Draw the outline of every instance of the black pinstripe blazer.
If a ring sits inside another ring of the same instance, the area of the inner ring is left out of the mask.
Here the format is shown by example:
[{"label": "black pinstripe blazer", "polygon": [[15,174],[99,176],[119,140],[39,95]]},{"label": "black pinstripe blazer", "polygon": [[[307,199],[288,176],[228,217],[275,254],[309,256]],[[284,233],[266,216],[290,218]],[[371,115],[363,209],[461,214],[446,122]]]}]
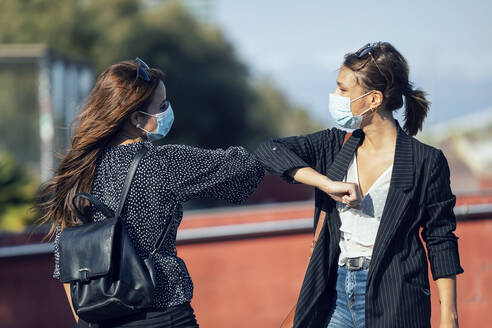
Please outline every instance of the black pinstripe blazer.
[{"label": "black pinstripe blazer", "polygon": [[[383,328],[430,327],[430,298],[427,257],[418,232],[422,226],[422,238],[425,241],[433,279],[462,273],[458,252],[457,239],[453,232],[456,226],[456,219],[453,212],[455,197],[450,190],[449,167],[443,153],[439,150],[424,144],[406,134],[397,123],[398,133],[390,186],[375,243],[368,273],[365,306],[366,328]],[[333,180],[342,181],[357,148],[363,142],[364,134],[361,129],[355,130],[342,149],[345,131],[333,128],[308,135],[269,140],[260,145],[255,154],[269,172],[280,177],[290,183],[296,183],[285,173],[294,168],[310,166]],[[333,199],[316,188],[315,193],[315,211],[324,210],[327,216],[306,272],[298,300],[294,327],[324,328],[335,290],[336,274],[338,265],[340,230],[341,221]]]}]

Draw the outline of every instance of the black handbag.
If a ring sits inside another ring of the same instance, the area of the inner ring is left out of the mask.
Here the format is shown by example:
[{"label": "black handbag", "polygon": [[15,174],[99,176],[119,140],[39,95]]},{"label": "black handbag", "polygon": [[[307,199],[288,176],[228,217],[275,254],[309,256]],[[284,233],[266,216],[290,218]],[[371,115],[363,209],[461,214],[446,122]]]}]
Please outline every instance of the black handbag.
[{"label": "black handbag", "polygon": [[[77,215],[84,223],[84,225],[68,227],[62,231],[59,239],[60,269],[60,280],[64,283],[70,283],[71,298],[74,309],[78,316],[88,323],[100,323],[104,321],[136,313],[148,306],[152,300],[156,283],[152,256],[159,249],[170,230],[170,223],[156,241],[153,249],[148,258],[142,260],[135,251],[131,240],[120,219],[121,212],[134,175],[138,165],[147,150],[145,146],[137,154],[130,166],[124,184],[116,214],[106,205],[88,193],[77,193],[72,200]],[[96,222],[85,216],[77,207],[75,201],[79,197],[87,199],[94,210],[101,212],[107,218]]]}]

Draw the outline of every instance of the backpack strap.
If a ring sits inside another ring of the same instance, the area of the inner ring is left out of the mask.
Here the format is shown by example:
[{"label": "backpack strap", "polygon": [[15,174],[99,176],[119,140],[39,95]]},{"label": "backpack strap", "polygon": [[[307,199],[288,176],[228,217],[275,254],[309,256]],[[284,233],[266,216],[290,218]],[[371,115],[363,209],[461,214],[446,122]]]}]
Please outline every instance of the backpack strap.
[{"label": "backpack strap", "polygon": [[147,151],[145,144],[137,153],[129,167],[128,172],[126,176],[119,202],[119,205],[115,215],[118,219],[120,217],[126,198],[130,188],[131,183],[135,174],[137,168],[142,158],[145,154]]},{"label": "backpack strap", "polygon": [[351,136],[352,134],[351,132],[347,132],[345,135],[344,140],[342,146],[342,148]]},{"label": "backpack strap", "polygon": [[98,199],[87,193],[82,192],[75,195],[72,199],[72,204],[78,218],[85,224],[93,221],[89,218],[77,207],[76,200],[78,197],[88,200],[92,207],[107,217],[110,218],[114,217],[114,211]]},{"label": "backpack strap", "polygon": [[[78,217],[82,220],[84,224],[92,222],[77,206],[75,200],[80,197],[88,200],[93,207],[104,215],[109,218],[115,217],[119,219],[121,215],[130,187],[138,166],[141,160],[148,150],[145,144],[137,153],[129,167],[124,183],[118,206],[116,213],[110,208],[98,199],[88,193],[82,192],[75,195],[72,200],[72,203]],[[156,253],[158,249],[160,249],[171,229],[172,218],[166,228],[157,239],[151,252],[152,255]]]},{"label": "backpack strap", "polygon": [[77,216],[85,224],[93,221],[85,215],[77,206],[76,201],[79,198],[83,198],[87,200],[91,205],[94,209],[100,212],[108,218],[116,217],[119,218],[130,187],[130,186],[139,163],[147,151],[147,149],[144,145],[137,153],[130,166],[124,182],[122,194],[121,194],[118,208],[116,214],[114,213],[112,209],[91,194],[84,192],[77,193],[72,199],[72,204]]}]

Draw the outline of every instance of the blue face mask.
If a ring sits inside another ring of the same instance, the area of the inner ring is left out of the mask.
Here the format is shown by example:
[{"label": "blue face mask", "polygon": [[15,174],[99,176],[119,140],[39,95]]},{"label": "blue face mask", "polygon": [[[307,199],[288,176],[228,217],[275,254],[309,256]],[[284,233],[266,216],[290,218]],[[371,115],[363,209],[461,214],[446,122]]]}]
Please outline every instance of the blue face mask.
[{"label": "blue face mask", "polygon": [[351,110],[351,103],[373,92],[370,91],[352,100],[348,97],[343,96],[336,94],[329,94],[329,110],[331,115],[337,124],[345,128],[352,129],[358,129],[363,119],[363,115],[371,109],[370,107],[359,115],[354,116]]},{"label": "blue face mask", "polygon": [[152,141],[164,138],[170,130],[174,121],[174,114],[170,103],[167,109],[163,112],[156,114],[150,114],[146,112],[140,110],[139,112],[144,114],[150,116],[156,117],[157,121],[157,132],[151,132],[146,130],[138,123],[136,127],[146,132],[148,140]]}]

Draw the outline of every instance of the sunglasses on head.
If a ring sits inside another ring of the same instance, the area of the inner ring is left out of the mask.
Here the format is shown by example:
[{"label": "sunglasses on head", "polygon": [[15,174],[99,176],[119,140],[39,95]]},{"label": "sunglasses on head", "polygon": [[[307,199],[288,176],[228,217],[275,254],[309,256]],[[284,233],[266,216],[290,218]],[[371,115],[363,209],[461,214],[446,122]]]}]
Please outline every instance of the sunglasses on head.
[{"label": "sunglasses on head", "polygon": [[376,66],[380,73],[383,77],[385,76],[382,72],[375,59],[373,55],[374,49],[375,47],[379,45],[379,43],[368,43],[355,52],[355,54],[358,58],[362,58],[368,54],[369,54],[372,60]]},{"label": "sunglasses on head", "polygon": [[150,68],[143,60],[138,57],[137,56],[136,60],[139,64],[138,69],[137,78],[139,77],[146,81],[147,82],[149,82],[151,79],[146,69],[150,69]]}]

